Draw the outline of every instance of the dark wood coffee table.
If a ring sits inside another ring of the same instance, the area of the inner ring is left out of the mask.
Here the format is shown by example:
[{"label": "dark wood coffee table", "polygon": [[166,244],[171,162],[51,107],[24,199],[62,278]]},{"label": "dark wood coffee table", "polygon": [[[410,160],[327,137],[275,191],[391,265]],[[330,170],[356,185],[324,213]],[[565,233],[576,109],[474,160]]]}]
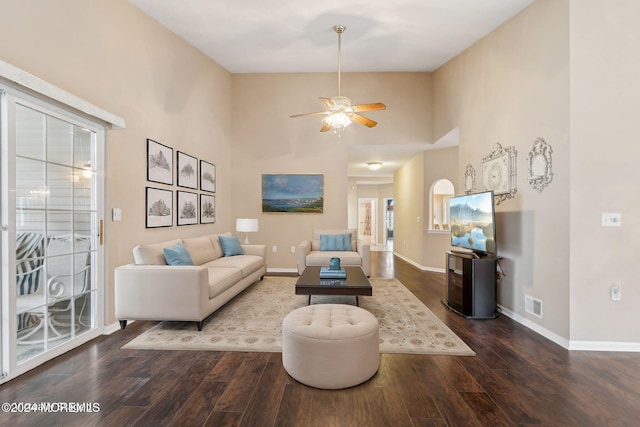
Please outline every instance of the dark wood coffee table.
[{"label": "dark wood coffee table", "polygon": [[311,304],[311,295],[338,295],[355,296],[357,305],[359,306],[358,296],[372,296],[372,287],[369,281],[360,267],[344,267],[346,274],[346,279],[320,279],[320,267],[308,266],[303,272],[298,279],[295,286],[295,295],[309,295],[308,304]]}]

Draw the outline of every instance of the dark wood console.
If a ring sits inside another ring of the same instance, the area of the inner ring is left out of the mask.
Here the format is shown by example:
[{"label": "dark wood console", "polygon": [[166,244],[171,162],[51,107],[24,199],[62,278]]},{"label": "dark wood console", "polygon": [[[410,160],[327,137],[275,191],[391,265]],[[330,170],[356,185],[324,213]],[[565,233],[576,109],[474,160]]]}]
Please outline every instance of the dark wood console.
[{"label": "dark wood console", "polygon": [[478,258],[471,254],[452,252],[446,252],[446,297],[443,301],[451,310],[469,319],[491,319],[497,317],[496,306],[496,298],[497,276],[496,271],[498,258],[494,256],[487,256]]}]

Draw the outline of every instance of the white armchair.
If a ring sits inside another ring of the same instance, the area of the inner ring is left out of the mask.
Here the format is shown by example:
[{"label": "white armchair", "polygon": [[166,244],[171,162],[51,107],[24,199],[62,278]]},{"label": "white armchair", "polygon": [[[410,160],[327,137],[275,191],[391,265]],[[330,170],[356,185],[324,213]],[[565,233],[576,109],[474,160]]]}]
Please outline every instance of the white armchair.
[{"label": "white armchair", "polygon": [[[341,261],[341,266],[356,266],[361,267],[366,276],[370,277],[370,245],[357,238],[357,229],[314,229],[311,240],[302,241],[297,248],[297,256],[298,274],[301,274],[307,266],[329,266],[329,260],[333,257],[338,257]],[[334,247],[325,243],[329,240],[325,237],[336,235],[350,235],[350,244],[342,248]]]}]

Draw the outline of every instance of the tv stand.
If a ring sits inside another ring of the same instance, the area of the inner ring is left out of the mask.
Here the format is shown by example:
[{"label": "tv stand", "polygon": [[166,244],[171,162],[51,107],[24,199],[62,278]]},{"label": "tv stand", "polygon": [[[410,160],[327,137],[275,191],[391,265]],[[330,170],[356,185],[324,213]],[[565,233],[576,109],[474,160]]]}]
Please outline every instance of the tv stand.
[{"label": "tv stand", "polygon": [[493,319],[497,317],[496,306],[496,297],[497,277],[496,270],[498,257],[488,255],[480,257],[474,253],[463,253],[451,251],[446,253],[446,298],[441,301],[451,310],[469,319]]}]

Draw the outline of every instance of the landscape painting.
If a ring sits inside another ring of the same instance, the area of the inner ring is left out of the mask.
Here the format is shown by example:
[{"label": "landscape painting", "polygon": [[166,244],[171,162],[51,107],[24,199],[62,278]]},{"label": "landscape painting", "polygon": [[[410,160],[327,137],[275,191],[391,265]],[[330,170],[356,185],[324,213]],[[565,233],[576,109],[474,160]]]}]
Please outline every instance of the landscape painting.
[{"label": "landscape painting", "polygon": [[323,213],[323,175],[317,174],[264,174],[262,177],[262,212],[295,213]]},{"label": "landscape painting", "polygon": [[169,227],[173,225],[173,216],[172,212],[173,198],[173,191],[169,190],[159,189],[150,187],[146,187],[146,228],[165,227]]},{"label": "landscape painting", "polygon": [[173,183],[173,149],[150,139],[147,139],[147,180],[149,181],[172,185]]}]

